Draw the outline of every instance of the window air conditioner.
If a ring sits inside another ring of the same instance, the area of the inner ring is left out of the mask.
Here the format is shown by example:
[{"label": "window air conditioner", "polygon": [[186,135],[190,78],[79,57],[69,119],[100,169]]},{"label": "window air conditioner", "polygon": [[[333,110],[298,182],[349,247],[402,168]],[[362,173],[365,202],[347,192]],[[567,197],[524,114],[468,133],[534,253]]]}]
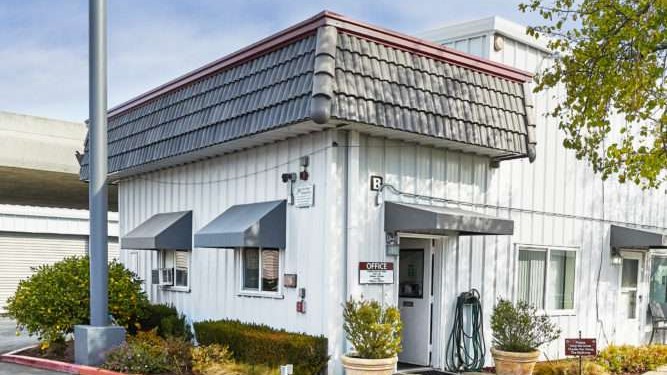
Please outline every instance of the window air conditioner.
[{"label": "window air conditioner", "polygon": [[153,269],[151,273],[152,284],[156,285],[167,286],[173,286],[173,268],[164,268],[160,269]]}]

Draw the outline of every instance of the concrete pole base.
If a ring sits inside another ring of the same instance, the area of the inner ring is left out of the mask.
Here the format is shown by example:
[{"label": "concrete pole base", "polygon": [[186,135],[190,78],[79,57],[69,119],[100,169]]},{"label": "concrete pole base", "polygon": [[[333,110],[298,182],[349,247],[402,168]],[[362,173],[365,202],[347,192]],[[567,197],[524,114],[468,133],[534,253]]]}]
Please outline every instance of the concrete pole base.
[{"label": "concrete pole base", "polygon": [[101,327],[85,325],[77,325],[74,332],[75,348],[75,363],[84,365],[97,366],[104,363],[105,358],[108,351],[122,344],[125,340],[125,328],[117,326],[109,326]]}]

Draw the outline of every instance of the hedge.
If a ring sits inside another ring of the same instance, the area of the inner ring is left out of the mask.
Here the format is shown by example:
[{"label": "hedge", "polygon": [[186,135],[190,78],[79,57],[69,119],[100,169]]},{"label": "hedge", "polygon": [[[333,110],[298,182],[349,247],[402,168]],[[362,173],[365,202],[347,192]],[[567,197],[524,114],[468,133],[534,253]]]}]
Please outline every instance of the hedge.
[{"label": "hedge", "polygon": [[311,375],[316,375],[326,368],[328,360],[328,343],[326,338],[322,336],[312,336],[300,333],[293,333],[282,330],[277,330],[265,325],[261,325],[245,323],[235,320],[222,320],[218,321],[206,321],[194,323],[194,328],[197,340],[201,345],[220,344],[228,346],[237,361],[250,364],[261,364],[271,367],[275,367],[286,364],[294,364],[294,374]]},{"label": "hedge", "polygon": [[142,331],[149,331],[157,328],[158,335],[164,338],[171,337],[181,337],[188,341],[192,340],[192,333],[184,315],[179,313],[174,306],[162,304],[148,304],[143,308],[142,317],[138,320],[139,326],[129,331],[136,334],[137,328]]}]

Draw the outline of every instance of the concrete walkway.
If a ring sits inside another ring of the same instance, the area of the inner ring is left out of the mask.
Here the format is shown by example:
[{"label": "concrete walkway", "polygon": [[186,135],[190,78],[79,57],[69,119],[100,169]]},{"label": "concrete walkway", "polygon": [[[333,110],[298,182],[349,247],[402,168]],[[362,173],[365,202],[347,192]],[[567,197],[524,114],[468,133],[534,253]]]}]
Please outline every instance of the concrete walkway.
[{"label": "concrete walkway", "polygon": [[[16,334],[16,326],[14,322],[5,318],[0,318],[0,354],[26,347],[37,343],[36,339],[27,335],[25,333],[18,336]],[[62,373],[37,369],[29,367],[0,362],[0,375],[62,375]]]},{"label": "concrete walkway", "polygon": [[662,367],[658,367],[655,371],[651,371],[644,374],[645,375],[667,375],[667,366],[660,366]]}]

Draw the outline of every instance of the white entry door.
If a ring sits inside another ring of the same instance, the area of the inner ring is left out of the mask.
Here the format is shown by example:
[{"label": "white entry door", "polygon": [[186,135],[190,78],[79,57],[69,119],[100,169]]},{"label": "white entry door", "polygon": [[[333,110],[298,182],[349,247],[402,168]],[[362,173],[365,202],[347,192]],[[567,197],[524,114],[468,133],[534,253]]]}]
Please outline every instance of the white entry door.
[{"label": "white entry door", "polygon": [[403,324],[402,351],[398,357],[400,362],[410,364],[426,366],[430,366],[431,314],[432,295],[431,280],[432,257],[431,240],[401,239],[401,244],[399,264],[399,307]]},{"label": "white entry door", "polygon": [[643,254],[630,252],[621,252],[623,259],[620,271],[619,283],[620,291],[618,312],[619,316],[617,327],[617,336],[620,343],[637,345],[641,343],[641,315],[644,310],[644,297],[642,294],[642,285],[643,265],[644,259]]}]

